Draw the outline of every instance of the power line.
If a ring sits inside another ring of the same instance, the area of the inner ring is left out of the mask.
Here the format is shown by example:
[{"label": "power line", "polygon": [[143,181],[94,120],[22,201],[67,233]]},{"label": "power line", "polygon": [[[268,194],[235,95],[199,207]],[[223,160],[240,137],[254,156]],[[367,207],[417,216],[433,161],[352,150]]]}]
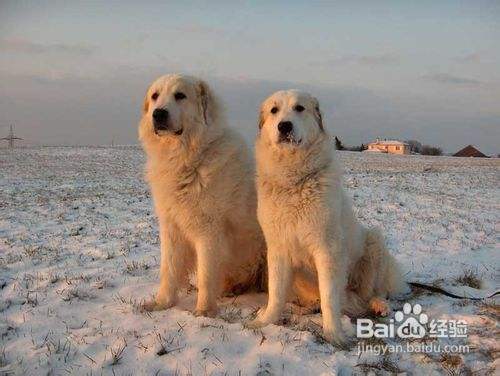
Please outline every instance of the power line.
[{"label": "power line", "polygon": [[14,140],[22,140],[22,138],[16,137],[14,134],[13,125],[10,125],[10,131],[8,136],[3,138],[0,138],[0,140],[7,140],[8,142],[9,148],[13,148],[14,146]]}]

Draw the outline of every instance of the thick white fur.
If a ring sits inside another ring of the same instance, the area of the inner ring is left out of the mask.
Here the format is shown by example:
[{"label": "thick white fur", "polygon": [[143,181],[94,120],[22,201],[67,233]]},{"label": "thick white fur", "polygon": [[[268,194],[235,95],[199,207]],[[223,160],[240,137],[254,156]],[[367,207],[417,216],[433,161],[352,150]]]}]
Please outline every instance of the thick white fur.
[{"label": "thick white fur", "polygon": [[[150,184],[160,228],[161,251],[160,284],[155,300],[145,305],[147,309],[163,309],[173,306],[176,302],[178,290],[186,285],[189,273],[196,271],[198,294],[195,314],[212,316],[216,314],[216,300],[222,291],[236,291],[245,289],[255,284],[265,257],[265,242],[256,218],[256,199],[252,158],[242,138],[227,127],[218,102],[205,82],[192,77],[177,75],[167,75],[157,79],[148,90],[144,102],[143,114],[139,127],[139,137],[147,154],[146,176]],[[162,130],[160,134],[155,134],[152,122],[152,114],[155,108],[168,109],[170,116],[169,130]],[[180,92],[186,95],[184,99],[176,100],[174,94]],[[154,92],[159,96],[155,99],[151,98]]]},{"label": "thick white fur", "polygon": [[[307,93],[296,91],[282,91],[274,94],[262,103],[259,125],[260,132],[256,142],[258,209],[258,218],[264,233],[268,248],[269,300],[267,306],[249,326],[256,327],[276,322],[279,318],[287,299],[294,297],[303,305],[312,305],[319,300],[323,317],[323,331],[326,339],[341,344],[346,340],[339,320],[342,311],[356,315],[371,309],[383,314],[388,308],[383,299],[389,295],[401,293],[407,289],[395,260],[386,250],[382,236],[377,230],[364,228],[355,218],[350,200],[342,188],[342,176],[331,138],[323,127],[318,101]],[[280,142],[278,127],[280,121],[292,121],[294,130],[290,142]],[[298,113],[296,105],[302,106],[306,109]]]}]

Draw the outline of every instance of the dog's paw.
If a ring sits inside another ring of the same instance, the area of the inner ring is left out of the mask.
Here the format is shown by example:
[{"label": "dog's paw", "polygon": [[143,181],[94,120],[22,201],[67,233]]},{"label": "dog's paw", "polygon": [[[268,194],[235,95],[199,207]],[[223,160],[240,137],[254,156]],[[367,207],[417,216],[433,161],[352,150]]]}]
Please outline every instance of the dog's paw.
[{"label": "dog's paw", "polygon": [[390,307],[387,301],[381,298],[380,298],[375,297],[370,300],[369,305],[371,310],[377,315],[384,317],[388,315],[390,311]]},{"label": "dog's paw", "polygon": [[274,324],[277,320],[278,319],[274,317],[270,317],[267,313],[266,307],[261,307],[258,311],[256,317],[252,320],[248,320],[243,324],[245,328],[252,329],[256,329],[261,328],[270,324]]},{"label": "dog's paw", "polygon": [[141,308],[145,311],[151,312],[156,311],[166,310],[166,309],[170,308],[176,304],[173,302],[163,301],[159,301],[155,299],[147,301],[146,301],[142,303]]},{"label": "dog's paw", "polygon": [[217,309],[216,308],[208,309],[198,309],[198,308],[193,311],[193,315],[197,317],[208,317],[212,318],[216,317],[217,313]]},{"label": "dog's paw", "polygon": [[340,330],[333,331],[329,330],[331,331],[324,331],[323,333],[323,337],[326,341],[335,346],[338,347],[343,350],[347,350],[351,349],[354,344],[353,338],[346,336],[344,332]]}]

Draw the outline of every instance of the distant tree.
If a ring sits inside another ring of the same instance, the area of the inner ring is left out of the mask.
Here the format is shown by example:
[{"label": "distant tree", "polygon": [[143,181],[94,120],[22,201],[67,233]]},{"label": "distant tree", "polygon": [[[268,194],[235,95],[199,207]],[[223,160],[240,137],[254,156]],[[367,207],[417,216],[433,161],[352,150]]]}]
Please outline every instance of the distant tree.
[{"label": "distant tree", "polygon": [[335,145],[337,150],[344,150],[345,148],[342,143],[338,137],[335,137]]},{"label": "distant tree", "polygon": [[419,141],[415,140],[406,140],[408,141],[404,141],[410,146],[410,152],[415,153],[421,153],[422,148],[422,144]]},{"label": "distant tree", "polygon": [[[336,138],[336,146],[337,150],[344,150],[357,152],[361,152],[368,149],[368,148],[366,145],[362,144],[358,146],[344,146],[338,138]],[[340,147],[341,149],[338,148]]]},{"label": "distant tree", "polygon": [[421,148],[421,154],[424,155],[440,156],[443,154],[441,148],[429,145],[423,145]]},{"label": "distant tree", "polygon": [[345,150],[353,151],[357,152],[361,152],[367,149],[367,147],[363,144],[362,144],[358,146],[344,147]]}]

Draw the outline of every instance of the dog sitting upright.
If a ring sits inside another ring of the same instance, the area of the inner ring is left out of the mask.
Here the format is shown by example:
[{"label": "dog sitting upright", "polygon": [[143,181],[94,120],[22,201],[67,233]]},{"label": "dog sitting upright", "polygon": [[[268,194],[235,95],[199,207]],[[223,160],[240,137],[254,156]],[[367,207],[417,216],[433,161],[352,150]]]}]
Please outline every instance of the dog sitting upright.
[{"label": "dog sitting upright", "polygon": [[256,218],[256,197],[254,185],[252,159],[241,137],[227,127],[220,106],[207,84],[196,78],[178,75],[167,75],[157,79],[148,89],[144,102],[142,118],[139,127],[139,137],[147,154],[147,179],[150,184],[159,223],[161,245],[160,284],[155,300],[144,304],[147,310],[167,309],[176,303],[178,289],[185,286],[190,272],[196,271],[198,293],[195,314],[211,316],[216,315],[216,300],[221,292],[239,292],[252,286],[257,282],[265,255],[265,242]]},{"label": "dog sitting upright", "polygon": [[[407,289],[395,260],[385,248],[381,234],[376,229],[368,229],[358,223],[354,215],[351,202],[342,188],[342,174],[335,157],[334,145],[323,124],[318,101],[309,94],[293,90],[277,92],[264,101],[260,110],[259,133],[256,144],[258,207],[258,218],[264,233],[268,249],[269,300],[267,306],[248,326],[257,327],[276,322],[279,318],[287,299],[294,296],[301,305],[314,305],[319,299],[323,318],[323,333],[328,341],[343,344],[346,339],[340,320],[341,311],[353,314],[359,314],[368,309],[383,313],[389,309],[384,299],[389,295],[399,294]],[[294,295],[289,295],[292,284]]]}]

